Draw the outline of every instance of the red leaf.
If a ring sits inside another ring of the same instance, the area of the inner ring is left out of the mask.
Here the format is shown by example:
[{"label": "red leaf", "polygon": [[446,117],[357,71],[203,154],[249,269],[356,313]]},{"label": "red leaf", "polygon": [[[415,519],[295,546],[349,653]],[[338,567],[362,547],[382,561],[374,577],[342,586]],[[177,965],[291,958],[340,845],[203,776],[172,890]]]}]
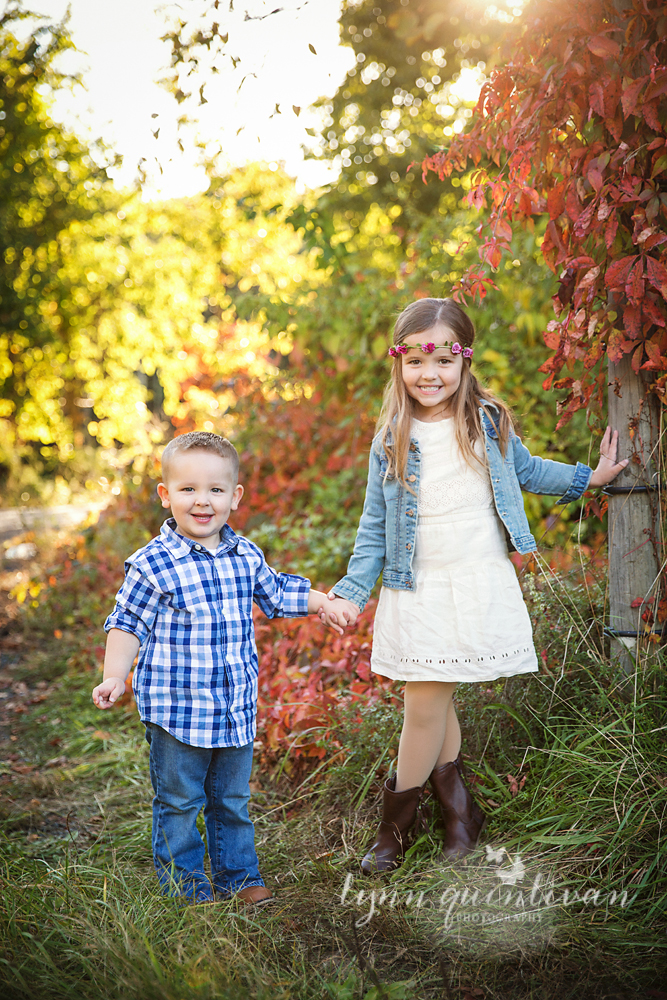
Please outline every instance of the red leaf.
[{"label": "red leaf", "polygon": [[604,35],[597,35],[590,39],[587,48],[595,55],[604,59],[620,55],[620,47],[616,42]]},{"label": "red leaf", "polygon": [[657,132],[661,132],[663,127],[658,116],[658,100],[647,103],[644,103],[642,109],[643,116],[648,125]]},{"label": "red leaf", "polygon": [[604,103],[604,90],[600,81],[596,80],[591,85],[589,89],[589,95],[590,107],[603,118],[605,116]]},{"label": "red leaf", "polygon": [[663,94],[667,93],[667,74],[663,71],[660,78],[649,84],[645,96],[645,101],[652,101]]},{"label": "red leaf", "polygon": [[660,303],[655,301],[653,297],[647,294],[642,301],[642,307],[647,318],[655,325],[661,327],[665,327],[665,314],[659,310]]},{"label": "red leaf", "polygon": [[627,256],[619,260],[612,262],[608,267],[605,276],[605,285],[611,289],[624,287],[629,273],[638,258],[634,256]]},{"label": "red leaf", "polygon": [[615,239],[618,227],[618,217],[614,211],[609,217],[605,229],[604,238],[607,249],[610,249]]},{"label": "red leaf", "polygon": [[500,239],[511,240],[512,236],[512,229],[508,222],[503,219],[499,219],[495,225],[495,236]]},{"label": "red leaf", "polygon": [[589,168],[587,177],[591,185],[597,194],[600,190],[603,183],[603,174],[596,168]]},{"label": "red leaf", "polygon": [[582,208],[580,200],[573,185],[568,188],[566,199],[566,207],[568,216],[574,221],[578,219],[582,211]]},{"label": "red leaf", "polygon": [[642,311],[640,306],[630,304],[625,307],[623,315],[623,320],[626,333],[633,340],[639,339],[641,333],[641,325]]},{"label": "red leaf", "polygon": [[635,599],[634,599],[631,604],[630,606],[633,610],[642,606],[644,602],[644,598],[639,597]]},{"label": "red leaf", "polygon": [[646,352],[650,360],[641,367],[644,369],[660,370],[665,371],[667,368],[667,359],[661,355],[660,346],[652,340],[644,343]]},{"label": "red leaf", "polygon": [[617,364],[626,352],[623,348],[626,342],[624,331],[613,329],[608,339],[607,353],[610,360],[613,364]]},{"label": "red leaf", "polygon": [[640,370],[644,352],[643,345],[640,344],[634,352],[632,357],[631,366],[634,372],[638,374]]},{"label": "red leaf", "polygon": [[651,285],[658,290],[665,300],[667,297],[667,269],[659,261],[649,257],[646,262],[647,264],[647,277]]},{"label": "red leaf", "polygon": [[644,86],[649,78],[648,76],[643,76],[629,84],[623,91],[621,99],[624,115],[626,117],[635,112],[638,96],[641,90]]},{"label": "red leaf", "polygon": [[551,219],[557,219],[563,212],[565,207],[564,194],[565,182],[561,180],[549,193],[547,199],[547,209]]},{"label": "red leaf", "polygon": [[640,258],[632,270],[631,274],[626,282],[625,289],[626,294],[631,302],[638,303],[642,298],[644,294],[645,286],[643,275],[644,268],[642,259]]}]

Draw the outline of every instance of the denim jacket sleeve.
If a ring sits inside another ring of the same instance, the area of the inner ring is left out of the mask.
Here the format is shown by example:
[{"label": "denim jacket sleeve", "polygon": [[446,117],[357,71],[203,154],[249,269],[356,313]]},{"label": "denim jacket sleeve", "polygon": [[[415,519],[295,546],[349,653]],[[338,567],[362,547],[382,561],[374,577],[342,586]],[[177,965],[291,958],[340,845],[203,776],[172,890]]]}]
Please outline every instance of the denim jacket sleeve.
[{"label": "denim jacket sleeve", "polygon": [[521,489],[537,494],[554,495],[562,494],[557,502],[563,504],[569,503],[579,498],[587,488],[593,471],[587,466],[579,462],[574,466],[531,455],[518,436],[513,436],[510,443],[513,449],[515,470]]},{"label": "denim jacket sleeve", "polygon": [[337,595],[351,601],[363,610],[376,583],[384,567],[386,550],[386,505],[383,488],[379,456],[374,441],[370,451],[368,480],[364,505],[355,542],[354,550],[349,562],[346,575],[332,589]]}]

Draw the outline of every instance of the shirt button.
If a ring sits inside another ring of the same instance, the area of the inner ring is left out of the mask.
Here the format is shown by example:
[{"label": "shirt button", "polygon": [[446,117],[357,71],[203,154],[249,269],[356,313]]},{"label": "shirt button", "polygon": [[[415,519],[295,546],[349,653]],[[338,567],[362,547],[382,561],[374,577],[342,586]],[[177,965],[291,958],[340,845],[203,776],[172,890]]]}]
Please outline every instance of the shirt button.
[{"label": "shirt button", "polygon": [[406,512],[409,517],[413,517],[414,515],[414,513],[412,509],[410,509]]},{"label": "shirt button", "polygon": [[410,474],[412,475],[408,476],[408,481],[410,482],[414,482],[416,481],[416,477],[414,474]]},{"label": "shirt button", "polygon": [[411,443],[409,447],[410,452],[411,451],[415,451],[416,449],[416,447],[414,443]]},{"label": "shirt button", "polygon": [[406,549],[409,550],[413,549],[412,548],[412,544],[411,543],[407,543],[406,545]]},{"label": "shirt button", "polygon": [[202,548],[202,546],[201,545],[197,543],[194,547],[197,550],[201,550]]}]

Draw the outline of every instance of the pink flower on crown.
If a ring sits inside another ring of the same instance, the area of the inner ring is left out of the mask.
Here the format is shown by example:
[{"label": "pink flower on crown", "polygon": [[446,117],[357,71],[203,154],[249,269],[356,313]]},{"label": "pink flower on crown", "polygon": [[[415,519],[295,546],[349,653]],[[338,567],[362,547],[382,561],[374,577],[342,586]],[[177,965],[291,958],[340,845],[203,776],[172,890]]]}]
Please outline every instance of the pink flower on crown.
[{"label": "pink flower on crown", "polygon": [[398,353],[403,355],[407,354],[409,349],[407,345],[403,344],[399,344],[396,349]]},{"label": "pink flower on crown", "polygon": [[422,351],[427,354],[433,353],[436,348],[436,344],[430,342],[420,345]]},{"label": "pink flower on crown", "polygon": [[472,358],[473,354],[473,348],[469,347],[466,347],[463,351],[463,357],[468,359]]},{"label": "pink flower on crown", "polygon": [[389,348],[388,352],[389,356],[394,357],[398,357],[399,353],[396,348],[393,347],[393,346]]},{"label": "pink flower on crown", "polygon": [[462,346],[457,342],[456,342],[451,345],[451,353],[455,355],[462,354],[463,350]]}]

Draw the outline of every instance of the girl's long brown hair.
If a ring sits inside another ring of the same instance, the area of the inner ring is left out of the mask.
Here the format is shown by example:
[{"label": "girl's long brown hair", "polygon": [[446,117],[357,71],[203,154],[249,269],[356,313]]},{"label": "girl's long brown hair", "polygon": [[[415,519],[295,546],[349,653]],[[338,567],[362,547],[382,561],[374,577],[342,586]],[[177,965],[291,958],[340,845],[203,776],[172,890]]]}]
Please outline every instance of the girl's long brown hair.
[{"label": "girl's long brown hair", "polygon": [[[475,443],[483,434],[479,410],[480,404],[491,403],[498,409],[498,417],[487,411],[498,435],[501,451],[504,456],[513,426],[513,417],[508,407],[481,384],[472,372],[470,360],[463,359],[461,383],[450,403],[458,445],[465,461],[472,466],[486,463],[474,451]],[[387,476],[398,478],[407,489],[406,475],[412,418],[414,414],[414,401],[407,393],[402,376],[402,356],[394,358],[391,378],[386,388],[377,427],[388,462]],[[470,318],[453,299],[423,298],[412,303],[398,316],[393,333],[393,345],[401,343],[406,337],[425,332],[438,324],[451,329],[459,343],[464,347],[472,347],[475,337],[475,328]]]}]

